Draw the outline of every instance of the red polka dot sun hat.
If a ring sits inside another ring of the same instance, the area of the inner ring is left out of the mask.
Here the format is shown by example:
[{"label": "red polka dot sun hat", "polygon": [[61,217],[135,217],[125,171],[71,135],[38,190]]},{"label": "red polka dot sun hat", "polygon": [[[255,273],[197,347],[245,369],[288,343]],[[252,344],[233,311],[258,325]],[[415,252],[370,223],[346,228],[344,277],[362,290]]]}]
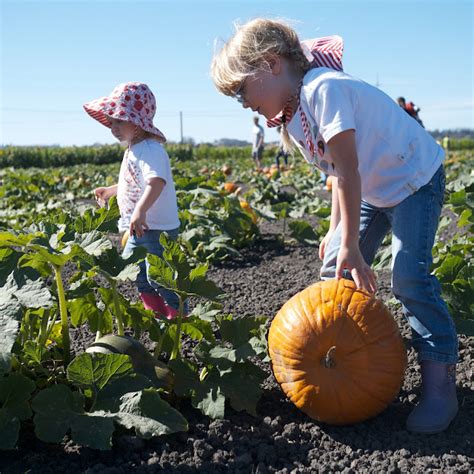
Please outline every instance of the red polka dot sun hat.
[{"label": "red polka dot sun hat", "polygon": [[83,106],[86,112],[93,118],[105,126],[111,129],[108,118],[112,118],[127,121],[156,136],[160,142],[165,142],[166,138],[160,130],[154,126],[153,120],[156,110],[156,101],[154,95],[146,84],[138,82],[128,82],[117,85],[109,96],[100,98],[87,103]]}]

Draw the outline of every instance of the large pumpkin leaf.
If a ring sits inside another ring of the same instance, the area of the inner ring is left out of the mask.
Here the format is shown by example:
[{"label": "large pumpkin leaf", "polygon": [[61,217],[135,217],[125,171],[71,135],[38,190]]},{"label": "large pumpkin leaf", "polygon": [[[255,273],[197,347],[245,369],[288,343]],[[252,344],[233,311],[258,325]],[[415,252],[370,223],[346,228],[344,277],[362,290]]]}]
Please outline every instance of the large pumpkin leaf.
[{"label": "large pumpkin leaf", "polygon": [[194,393],[192,397],[192,405],[206,415],[213,419],[223,419],[225,414],[225,397],[220,388],[213,380],[206,378],[204,381]]},{"label": "large pumpkin leaf", "polygon": [[74,222],[74,227],[77,232],[82,233],[90,232],[94,230],[105,232],[116,232],[118,219],[120,217],[120,213],[115,196],[108,200],[108,206],[97,209],[87,209],[82,216],[75,219]]},{"label": "large pumpkin leaf", "polygon": [[9,293],[3,291],[0,295],[0,377],[10,370],[11,351],[19,331],[20,324],[20,320],[23,314],[23,311],[18,301]]},{"label": "large pumpkin leaf", "polygon": [[121,397],[130,392],[138,392],[146,388],[152,387],[152,383],[148,378],[141,374],[128,374],[111,380],[98,394],[93,409],[96,410],[111,412],[115,412],[119,411],[121,403]]},{"label": "large pumpkin leaf", "polygon": [[72,392],[70,388],[64,385],[55,385],[40,392],[33,400],[32,406],[35,413],[34,419],[36,436],[41,440],[47,442],[60,443],[65,435],[70,431],[72,440],[82,445],[102,450],[110,449],[114,430],[113,417],[104,412],[88,413],[84,412],[84,398],[79,392]]},{"label": "large pumpkin leaf", "polygon": [[115,420],[123,426],[129,429],[134,428],[137,435],[144,439],[148,439],[152,437],[188,430],[188,424],[186,419],[176,410],[160,397],[156,389],[151,388],[136,392],[128,393],[121,397],[121,404],[118,412],[115,416]]},{"label": "large pumpkin leaf", "polygon": [[17,443],[20,426],[20,421],[30,418],[32,414],[28,402],[35,387],[35,383],[21,374],[13,373],[0,379],[0,449],[12,449]]},{"label": "large pumpkin leaf", "polygon": [[319,241],[318,235],[309,223],[303,220],[296,220],[289,223],[289,227],[291,231],[290,235],[294,238],[299,242],[304,243],[310,245],[318,245]]},{"label": "large pumpkin leaf", "polygon": [[256,415],[256,407],[262,393],[261,384],[268,375],[260,368],[248,361],[242,363],[234,364],[231,372],[223,375],[219,381],[219,385],[226,397],[230,399],[231,406],[237,411],[244,410],[251,414]]},{"label": "large pumpkin leaf", "polygon": [[69,365],[67,369],[67,374],[68,380],[77,386],[83,388],[90,388],[96,393],[104,387],[112,378],[128,375],[134,372],[131,360],[129,356],[120,354],[83,353],[75,358]]}]

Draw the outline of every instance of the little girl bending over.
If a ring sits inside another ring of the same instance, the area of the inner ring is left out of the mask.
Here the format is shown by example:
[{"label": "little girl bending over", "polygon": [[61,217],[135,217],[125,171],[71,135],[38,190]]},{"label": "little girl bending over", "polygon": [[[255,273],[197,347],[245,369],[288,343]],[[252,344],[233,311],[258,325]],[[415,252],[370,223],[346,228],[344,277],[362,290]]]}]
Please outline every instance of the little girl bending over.
[{"label": "little girl bending over", "polygon": [[443,167],[444,153],[430,135],[389,97],[377,88],[342,72],[342,41],[339,37],[323,38],[311,54],[314,44],[301,44],[295,31],[282,22],[263,19],[256,19],[242,26],[214,57],[211,72],[214,83],[220,92],[237,98],[243,106],[263,115],[273,124],[282,123],[287,149],[292,141],[307,161],[328,175],[333,176],[332,208],[329,232],[321,242],[319,253],[323,261],[321,278],[352,278],[359,288],[372,292],[376,291],[376,277],[370,267],[377,249],[388,232],[392,231],[392,291],[402,304],[412,330],[413,344],[421,364],[422,382],[422,398],[407,420],[407,429],[423,433],[436,433],[446,429],[458,411],[455,382],[455,367],[458,357],[457,337],[453,321],[441,296],[439,282],[430,272],[433,245],[444,196],[445,176]]},{"label": "little girl bending over", "polygon": [[[121,165],[118,184],[107,187],[98,187],[94,192],[100,205],[116,194],[120,211],[119,230],[130,234],[123,252],[124,257],[130,255],[135,247],[142,246],[150,253],[161,256],[163,252],[159,239],[162,232],[166,231],[171,238],[175,239],[178,234],[179,222],[176,195],[168,154],[162,145],[166,140],[163,134],[153,123],[156,107],[155,97],[147,85],[139,82],[129,82],[118,85],[109,96],[94,100],[84,105],[84,109],[90,116],[109,128],[113,134],[126,148]],[[178,307],[178,298],[176,294],[159,286],[148,278],[148,264],[146,260],[140,264],[140,272],[136,280],[136,284],[145,308],[155,311],[157,315],[172,318],[176,315]]]}]

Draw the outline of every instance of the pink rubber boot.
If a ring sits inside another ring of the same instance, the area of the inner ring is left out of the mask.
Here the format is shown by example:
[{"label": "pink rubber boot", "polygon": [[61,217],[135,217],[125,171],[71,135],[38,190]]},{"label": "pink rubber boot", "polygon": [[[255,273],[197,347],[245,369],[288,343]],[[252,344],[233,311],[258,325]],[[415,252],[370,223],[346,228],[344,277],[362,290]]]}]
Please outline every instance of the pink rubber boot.
[{"label": "pink rubber boot", "polygon": [[156,317],[160,318],[164,317],[169,320],[174,319],[177,314],[177,310],[169,306],[161,296],[157,293],[140,293],[140,297],[144,305],[145,309],[151,310],[155,312]]}]

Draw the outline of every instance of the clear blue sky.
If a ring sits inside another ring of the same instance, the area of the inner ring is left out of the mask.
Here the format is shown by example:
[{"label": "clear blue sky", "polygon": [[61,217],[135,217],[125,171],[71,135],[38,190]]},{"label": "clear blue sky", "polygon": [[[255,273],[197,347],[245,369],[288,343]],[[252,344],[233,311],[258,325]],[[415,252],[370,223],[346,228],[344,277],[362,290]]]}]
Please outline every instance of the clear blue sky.
[{"label": "clear blue sky", "polygon": [[[444,1],[300,1],[296,0],[246,1],[46,1],[1,0],[1,64],[0,143],[17,145],[38,144],[78,145],[115,142],[108,130],[87,116],[81,107],[84,102],[109,93],[117,83],[128,81],[147,82],[156,96],[158,109],[155,122],[171,141],[180,139],[179,111],[183,111],[185,136],[192,137],[198,142],[223,138],[250,139],[253,112],[243,110],[236,101],[217,93],[209,77],[209,68],[216,38],[229,38],[233,31],[233,20],[245,21],[258,16],[279,17],[291,20],[302,39],[339,33],[345,40],[344,71],[378,86],[393,98],[402,95],[422,108],[420,115],[428,129],[465,127],[474,128],[473,111],[473,1]],[[267,130],[267,140],[276,140],[275,130]]]}]

